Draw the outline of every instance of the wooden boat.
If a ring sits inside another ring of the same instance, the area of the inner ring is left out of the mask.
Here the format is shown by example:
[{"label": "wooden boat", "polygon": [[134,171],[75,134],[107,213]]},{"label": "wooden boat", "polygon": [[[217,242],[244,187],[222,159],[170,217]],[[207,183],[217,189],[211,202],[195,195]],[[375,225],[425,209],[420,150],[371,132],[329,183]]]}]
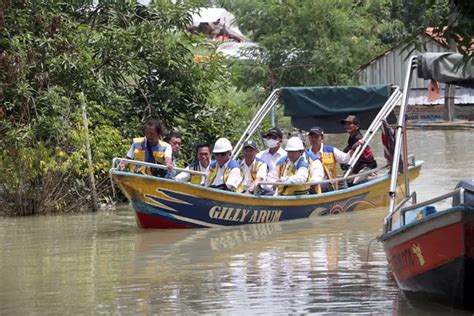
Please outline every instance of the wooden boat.
[{"label": "wooden boat", "polygon": [[[388,205],[389,198],[386,194],[390,181],[387,166],[366,172],[369,181],[348,187],[346,182],[362,174],[352,175],[351,170],[377,130],[381,128],[383,120],[391,116],[396,103],[401,96],[400,88],[388,86],[372,86],[368,87],[327,87],[305,88],[284,88],[275,90],[270,96],[251,122],[234,148],[232,155],[237,156],[244,142],[250,139],[264,118],[277,103],[280,95],[285,103],[285,114],[291,116],[294,125],[308,131],[311,126],[322,125],[312,119],[332,120],[342,133],[344,131],[339,121],[349,113],[368,117],[370,124],[364,137],[365,143],[356,150],[351,160],[349,169],[343,177],[326,182],[339,182],[340,190],[316,195],[285,196],[245,195],[157,177],[121,171],[116,167],[122,162],[140,164],[158,168],[163,166],[117,158],[114,159],[111,176],[129,200],[134,208],[138,225],[143,228],[196,228],[230,226],[257,223],[266,223],[308,218],[312,216],[334,214],[361,210]],[[410,179],[416,178],[419,174],[423,162],[412,159],[409,169]],[[328,124],[323,127],[329,131],[336,129]],[[403,183],[398,190],[404,190]]]},{"label": "wooden boat", "polygon": [[[416,193],[406,189],[404,199],[398,204],[399,194],[395,189],[395,184],[401,176],[397,173],[399,161],[395,161],[391,177],[390,203],[389,214],[384,221],[384,232],[380,237],[387,259],[398,285],[404,292],[408,298],[426,298],[456,307],[474,309],[474,301],[471,297],[474,289],[474,179],[462,181],[452,191],[421,203],[416,203]],[[428,72],[426,58],[435,60],[434,64],[441,68],[444,57],[455,58],[451,65],[460,60],[461,56],[457,54],[437,54],[433,56],[413,56],[405,85],[407,87],[414,69],[418,68],[418,74]],[[394,157],[398,157],[401,153],[401,148],[406,146],[406,138],[401,136],[405,123],[401,113],[402,118],[399,123],[399,130],[396,137]],[[441,71],[434,69],[434,73],[450,73],[450,67]],[[473,85],[474,81],[472,75],[466,80],[466,84]],[[406,111],[406,94],[400,110]],[[448,82],[444,79],[434,76],[432,78],[442,82]],[[462,84],[462,78],[456,78],[456,84]],[[451,205],[445,205],[448,199],[452,199]]]},{"label": "wooden boat", "polygon": [[[229,226],[256,223],[266,223],[305,218],[312,216],[334,214],[383,206],[388,204],[387,188],[389,184],[389,175],[385,174],[365,183],[345,189],[316,195],[293,196],[287,197],[255,196],[218,190],[189,183],[182,183],[172,180],[150,176],[114,170],[112,173],[114,180],[130,201],[134,209],[139,226],[143,228],[195,228]],[[411,177],[415,179],[419,174],[422,162],[417,162],[411,169]]]}]

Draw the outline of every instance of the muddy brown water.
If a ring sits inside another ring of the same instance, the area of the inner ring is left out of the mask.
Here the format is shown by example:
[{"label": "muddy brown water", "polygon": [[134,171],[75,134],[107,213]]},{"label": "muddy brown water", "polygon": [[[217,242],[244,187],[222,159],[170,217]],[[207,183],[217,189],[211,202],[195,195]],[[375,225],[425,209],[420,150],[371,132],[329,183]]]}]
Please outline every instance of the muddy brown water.
[{"label": "muddy brown water", "polygon": [[[186,230],[139,230],[136,225],[133,212],[127,204],[112,211],[103,211],[96,214],[21,218],[0,218],[0,315],[101,314],[127,315],[180,314],[337,314],[341,313],[402,315],[443,314],[459,315],[464,312],[447,308],[431,302],[409,301],[399,292],[388,268],[381,244],[374,240],[380,234],[386,209],[375,209],[355,213],[270,224],[260,224],[229,228]],[[425,163],[420,176],[412,185],[421,200],[452,189],[460,178],[474,178],[474,134],[470,131],[417,131],[410,131],[410,151]],[[342,147],[346,136],[327,135],[327,141]]]}]

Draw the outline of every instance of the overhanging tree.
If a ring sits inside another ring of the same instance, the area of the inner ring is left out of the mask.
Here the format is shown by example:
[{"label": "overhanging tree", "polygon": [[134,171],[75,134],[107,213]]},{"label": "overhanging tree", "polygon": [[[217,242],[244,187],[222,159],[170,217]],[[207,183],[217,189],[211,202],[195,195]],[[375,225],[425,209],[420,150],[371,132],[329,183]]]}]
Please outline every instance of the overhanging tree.
[{"label": "overhanging tree", "polygon": [[[199,140],[213,140],[226,130],[235,131],[231,124],[237,124],[238,120],[225,121],[226,117],[235,115],[234,107],[215,97],[215,91],[223,92],[227,88],[228,74],[219,57],[212,54],[205,62],[193,62],[194,49],[205,44],[200,37],[192,37],[181,31],[190,21],[190,12],[196,7],[192,1],[176,4],[166,1],[156,1],[145,7],[134,1],[101,1],[94,7],[91,1],[65,2],[49,0],[45,1],[0,1],[0,113],[1,153],[0,195],[3,213],[34,214],[78,209],[89,202],[84,176],[88,170],[84,157],[83,134],[78,99],[81,94],[89,112],[95,175],[105,183],[111,157],[124,155],[131,139],[142,134],[142,125],[147,116],[159,117],[167,127],[176,129],[194,138],[184,140],[189,145]],[[184,158],[191,156],[191,146],[187,146],[189,154]]]}]

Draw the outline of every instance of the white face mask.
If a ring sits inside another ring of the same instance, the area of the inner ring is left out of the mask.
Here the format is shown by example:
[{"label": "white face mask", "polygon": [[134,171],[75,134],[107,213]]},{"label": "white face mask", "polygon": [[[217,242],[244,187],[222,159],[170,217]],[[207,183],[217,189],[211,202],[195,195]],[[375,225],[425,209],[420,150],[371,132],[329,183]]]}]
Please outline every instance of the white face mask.
[{"label": "white face mask", "polygon": [[268,148],[274,148],[278,146],[278,140],[272,139],[265,139],[265,142]]}]

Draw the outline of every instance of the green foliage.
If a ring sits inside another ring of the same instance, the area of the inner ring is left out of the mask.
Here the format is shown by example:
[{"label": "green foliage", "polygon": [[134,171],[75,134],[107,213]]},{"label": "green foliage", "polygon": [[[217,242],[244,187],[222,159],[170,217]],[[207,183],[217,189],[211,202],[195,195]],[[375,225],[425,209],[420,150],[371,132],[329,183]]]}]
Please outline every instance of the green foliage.
[{"label": "green foliage", "polygon": [[367,7],[369,12],[379,21],[380,25],[378,31],[379,37],[384,44],[397,45],[409,37],[423,26],[425,27],[438,25],[441,18],[442,24],[448,21],[441,17],[446,17],[448,12],[448,2],[445,0],[422,0],[418,1],[406,0],[382,0],[380,1],[371,1]]},{"label": "green foliage", "polygon": [[373,31],[376,26],[376,22],[367,12],[365,8],[357,5],[353,1],[347,0],[336,1],[326,0],[315,1],[309,0],[273,1],[240,0],[238,1],[223,1],[223,5],[232,10],[237,17],[239,25],[260,46],[252,52],[253,59],[248,62],[239,62],[235,65],[243,80],[237,82],[244,88],[250,88],[258,81],[268,89],[272,89],[284,85],[294,86],[307,85],[329,85],[348,84],[354,82],[354,75],[357,68],[383,49]]},{"label": "green foliage", "polygon": [[368,7],[369,12],[376,18],[380,25],[378,31],[381,42],[393,45],[403,44],[407,47],[414,45],[419,49],[421,49],[418,37],[429,27],[433,28],[438,37],[444,37],[448,42],[452,41],[459,52],[465,55],[466,60],[473,58],[472,39],[474,35],[474,2],[470,1],[456,0],[417,0],[413,1],[409,0],[381,0],[379,1],[371,1]]},{"label": "green foliage", "polygon": [[[157,117],[170,129],[177,129],[186,135],[183,160],[190,160],[192,147],[197,138],[212,141],[227,129],[235,133],[238,120],[230,120],[238,115],[236,107],[215,96],[217,92],[226,93],[230,76],[221,57],[212,55],[203,62],[194,62],[194,51],[208,50],[209,45],[199,36],[190,36],[182,31],[190,22],[190,13],[195,7],[193,0],[174,4],[169,1],[153,1],[147,8],[134,1],[102,1],[95,7],[88,1],[67,2],[48,0],[44,1],[0,1],[0,96],[1,170],[8,170],[0,179],[0,200],[5,201],[11,213],[34,214],[82,207],[84,199],[87,205],[89,193],[84,180],[89,169],[85,159],[85,138],[80,100],[84,103],[88,111],[90,139],[93,153],[93,170],[99,183],[105,185],[98,190],[107,194],[107,173],[113,156],[124,156],[132,138],[143,135],[143,122],[150,116]],[[24,210],[23,196],[30,196],[28,210]],[[60,181],[60,186],[49,185],[51,178]],[[75,199],[71,197],[77,198],[78,203],[67,204]],[[38,200],[48,194],[49,199]],[[34,194],[45,191],[43,195]]]}]

